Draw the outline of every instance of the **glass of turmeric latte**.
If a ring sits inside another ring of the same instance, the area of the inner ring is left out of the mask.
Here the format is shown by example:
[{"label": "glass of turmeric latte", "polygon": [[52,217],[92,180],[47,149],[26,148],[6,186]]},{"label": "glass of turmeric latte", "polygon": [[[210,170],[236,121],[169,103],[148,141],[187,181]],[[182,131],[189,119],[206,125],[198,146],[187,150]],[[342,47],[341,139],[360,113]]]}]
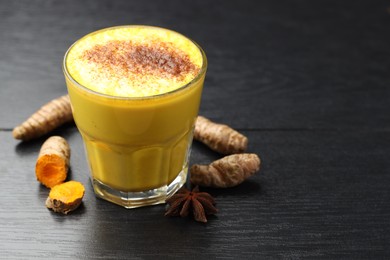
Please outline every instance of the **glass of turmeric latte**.
[{"label": "glass of turmeric latte", "polygon": [[70,98],[75,122],[83,138],[91,173],[91,178],[95,194],[99,197],[127,208],[132,208],[163,203],[186,182],[194,125],[198,112],[207,65],[207,60],[204,52],[195,42],[176,32],[162,28],[147,26],[118,26],[97,31],[87,35],[75,42],[66,53],[64,58],[63,69]]}]

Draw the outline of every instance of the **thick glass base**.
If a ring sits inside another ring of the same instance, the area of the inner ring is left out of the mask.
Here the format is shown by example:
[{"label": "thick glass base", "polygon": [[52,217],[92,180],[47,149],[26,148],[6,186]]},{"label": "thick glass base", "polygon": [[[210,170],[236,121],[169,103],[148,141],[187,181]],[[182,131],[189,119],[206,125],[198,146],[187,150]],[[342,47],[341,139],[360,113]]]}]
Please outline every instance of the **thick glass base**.
[{"label": "thick glass base", "polygon": [[116,190],[104,184],[98,180],[92,178],[92,183],[96,196],[103,199],[119,205],[129,209],[134,208],[159,204],[165,203],[166,199],[172,196],[178,190],[183,186],[186,181],[188,168],[184,168],[180,173],[169,185],[165,185],[161,187],[154,189],[146,191],[140,192],[125,192]]}]

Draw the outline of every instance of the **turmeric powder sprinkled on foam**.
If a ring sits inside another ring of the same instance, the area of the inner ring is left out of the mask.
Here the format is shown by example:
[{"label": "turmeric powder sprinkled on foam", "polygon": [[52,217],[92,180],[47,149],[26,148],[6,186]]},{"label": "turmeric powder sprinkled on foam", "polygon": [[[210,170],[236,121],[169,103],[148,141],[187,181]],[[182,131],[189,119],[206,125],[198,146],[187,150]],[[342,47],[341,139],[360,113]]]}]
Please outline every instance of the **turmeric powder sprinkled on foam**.
[{"label": "turmeric powder sprinkled on foam", "polygon": [[129,97],[141,97],[157,95],[172,91],[185,85],[197,76],[202,66],[202,55],[199,49],[194,43],[178,33],[157,28],[137,26],[133,27],[129,26],[100,31],[81,39],[69,52],[66,61],[66,66],[71,76],[80,84],[90,89],[107,95]]},{"label": "turmeric powder sprinkled on foam", "polygon": [[104,45],[96,45],[92,48],[83,52],[81,59],[85,59],[102,67],[102,71],[116,77],[130,77],[135,81],[135,77],[155,75],[166,78],[175,77],[182,79],[187,73],[195,74],[199,69],[193,64],[185,53],[179,50],[175,50],[172,43],[156,42],[151,42],[148,44],[141,45],[128,41],[120,41],[114,40],[108,42]]}]

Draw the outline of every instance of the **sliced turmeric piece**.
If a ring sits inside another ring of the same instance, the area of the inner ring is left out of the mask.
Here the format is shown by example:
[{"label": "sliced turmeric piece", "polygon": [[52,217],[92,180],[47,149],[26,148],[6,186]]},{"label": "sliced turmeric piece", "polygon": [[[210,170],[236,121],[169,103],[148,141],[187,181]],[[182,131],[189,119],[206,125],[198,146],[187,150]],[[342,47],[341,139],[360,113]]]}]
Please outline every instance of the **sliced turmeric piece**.
[{"label": "sliced turmeric piece", "polygon": [[25,141],[40,137],[48,133],[58,127],[68,122],[73,121],[73,117],[71,107],[70,100],[68,95],[64,95],[51,101],[43,106],[37,111],[33,114],[24,122],[20,125],[14,128],[12,133],[14,138]]},{"label": "sliced turmeric piece", "polygon": [[217,160],[213,162],[209,165],[200,165],[194,164],[190,169],[191,177],[191,181],[194,185],[198,185],[206,187],[223,188],[232,187],[237,185],[241,183],[246,179],[251,176],[255,173],[260,170],[260,158],[255,154],[237,154],[226,156],[221,159]]},{"label": "sliced turmeric piece", "polygon": [[35,169],[37,180],[47,187],[50,188],[65,181],[68,172],[70,159],[70,148],[66,140],[59,136],[52,136],[45,141],[42,146],[37,160]]},{"label": "sliced turmeric piece", "polygon": [[206,145],[213,150],[226,155],[231,154],[240,153],[244,152],[247,148],[248,142],[248,138],[230,127],[226,125],[213,122],[210,120],[202,116],[198,116],[195,124],[194,135],[194,139],[200,141]]},{"label": "sliced turmeric piece", "polygon": [[46,201],[46,207],[53,210],[54,212],[58,212],[63,214],[67,214],[72,211],[76,209],[81,203],[85,192],[85,188],[80,182],[74,181],[69,181],[64,183],[57,185],[52,188]]}]

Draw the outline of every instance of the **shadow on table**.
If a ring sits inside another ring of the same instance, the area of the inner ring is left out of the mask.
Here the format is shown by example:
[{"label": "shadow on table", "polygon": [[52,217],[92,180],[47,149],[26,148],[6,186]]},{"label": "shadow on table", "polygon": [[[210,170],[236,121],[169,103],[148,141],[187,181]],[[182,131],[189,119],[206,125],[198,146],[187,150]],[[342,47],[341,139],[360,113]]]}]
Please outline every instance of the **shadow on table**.
[{"label": "shadow on table", "polygon": [[249,179],[247,179],[242,183],[234,187],[228,188],[208,188],[200,187],[201,191],[204,191],[209,193],[216,197],[221,196],[231,197],[240,196],[249,196],[254,195],[258,196],[259,193],[260,195],[261,189],[261,185],[257,181]]},{"label": "shadow on table", "polygon": [[29,155],[33,153],[35,153],[38,155],[40,149],[43,142],[47,140],[50,136],[56,136],[54,135],[60,136],[68,140],[77,130],[74,123],[69,123],[39,138],[31,140],[32,141],[21,141],[16,145],[15,150],[18,155],[23,156]]}]

